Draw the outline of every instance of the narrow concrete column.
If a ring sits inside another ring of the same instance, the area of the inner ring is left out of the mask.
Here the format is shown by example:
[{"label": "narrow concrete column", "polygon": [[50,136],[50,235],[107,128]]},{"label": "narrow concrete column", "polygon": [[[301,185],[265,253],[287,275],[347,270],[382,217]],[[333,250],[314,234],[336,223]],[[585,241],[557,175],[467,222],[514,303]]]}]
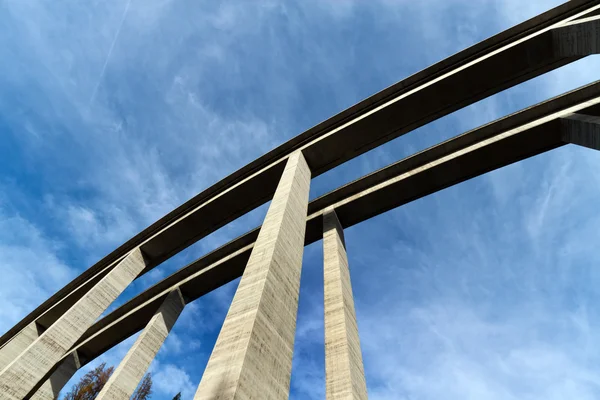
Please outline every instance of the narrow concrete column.
[{"label": "narrow concrete column", "polygon": [[52,374],[48,380],[31,396],[30,400],[52,400],[57,399],[59,394],[62,389],[81,366],[77,353],[77,352],[71,353]]},{"label": "narrow concrete column", "polygon": [[0,371],[1,371],[16,358],[32,343],[38,338],[42,331],[35,321],[24,328],[8,342],[0,348]]},{"label": "narrow concrete column", "polygon": [[196,400],[226,400],[235,399],[288,400],[289,391],[299,292],[300,278],[311,172],[301,152],[296,152],[290,156],[257,239],[195,396]]},{"label": "narrow concrete column", "polygon": [[139,249],[135,249],[93,287],[52,325],[45,331],[14,360],[0,372],[0,400],[20,400],[34,393],[43,378],[66,353],[73,345],[118,296],[136,277],[145,267],[143,255]]},{"label": "narrow concrete column", "polygon": [[574,57],[591,55],[600,53],[600,16],[595,16],[573,21],[564,26],[556,28],[552,31],[554,50],[557,55],[565,57]]},{"label": "narrow concrete column", "polygon": [[343,230],[334,210],[327,210],[323,216],[324,285],[325,343],[326,385],[326,400],[364,400],[368,398],[355,311],[349,270]]},{"label": "narrow concrete column", "polygon": [[569,116],[561,119],[562,127],[562,138],[564,142],[571,143],[597,150],[600,150],[600,116],[580,114],[572,114]]},{"label": "narrow concrete column", "polygon": [[[80,365],[75,353],[67,358],[41,387],[35,393],[31,398],[34,400],[51,400],[56,399],[60,391],[77,370]],[[15,359],[42,334],[42,330],[35,321],[26,327],[0,349],[0,371],[3,369]]]},{"label": "narrow concrete column", "polygon": [[155,313],[117,368],[115,370],[95,400],[114,400],[129,399],[132,395],[161,347],[184,307],[185,303],[180,291],[178,288],[170,293]]}]

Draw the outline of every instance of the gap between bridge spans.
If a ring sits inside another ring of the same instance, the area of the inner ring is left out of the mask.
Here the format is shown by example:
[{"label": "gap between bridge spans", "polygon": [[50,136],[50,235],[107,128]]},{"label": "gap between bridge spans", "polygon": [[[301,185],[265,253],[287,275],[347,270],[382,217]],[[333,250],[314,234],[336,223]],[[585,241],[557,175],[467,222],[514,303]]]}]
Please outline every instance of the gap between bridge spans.
[{"label": "gap between bridge spans", "polygon": [[[571,143],[582,145],[600,150],[600,81],[501,119],[451,139],[366,176],[312,201],[309,205],[306,230],[305,244],[312,243],[322,238],[322,213],[328,209],[335,209],[344,229],[373,216],[444,188],[517,161]],[[128,302],[95,324],[73,348],[90,360],[142,329],[149,317],[148,312],[172,290],[180,288],[188,303],[230,281],[241,276],[258,233],[259,227],[186,266]]]},{"label": "gap between bridge spans", "polygon": [[[148,259],[145,272],[211,232],[269,200],[274,191],[285,160],[292,151],[302,149],[315,176],[350,159],[409,131],[500,91],[578,59],[582,56],[598,51],[598,41],[591,41],[581,31],[597,33],[597,19],[585,17],[600,11],[600,0],[573,0],[467,49],[406,79],[307,131],[216,184],[166,216],[103,259],[54,295],[0,338],[0,345],[4,345],[34,320],[43,328],[49,327],[112,268],[134,247],[141,246]],[[219,212],[219,204],[229,204],[227,213]],[[244,204],[235,205],[235,198],[247,200]],[[264,193],[250,189],[257,186],[265,188]],[[343,149],[339,140],[343,135]],[[419,103],[428,105],[420,108]]]}]

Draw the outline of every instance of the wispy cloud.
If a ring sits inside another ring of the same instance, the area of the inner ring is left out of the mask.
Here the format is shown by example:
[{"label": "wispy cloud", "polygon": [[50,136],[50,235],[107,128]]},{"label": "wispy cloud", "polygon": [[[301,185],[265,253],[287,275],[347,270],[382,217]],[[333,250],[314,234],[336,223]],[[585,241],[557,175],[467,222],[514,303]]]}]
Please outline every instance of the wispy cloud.
[{"label": "wispy cloud", "polygon": [[[0,259],[3,276],[0,298],[14,306],[0,311],[1,329],[9,327],[69,279],[129,237],[204,188],[296,134],[361,99],[449,55],[559,3],[555,1],[394,1],[389,0],[285,3],[280,1],[202,2],[156,0],[115,2],[70,2],[64,6],[36,1],[7,1],[0,16],[0,57],[8,62],[0,64],[0,131],[5,139],[0,146],[0,184],[5,185],[0,210]],[[594,152],[572,146],[517,164],[413,203],[347,231],[347,240],[371,399],[478,399],[597,398],[598,344],[594,336],[600,317],[594,310],[597,283],[595,241],[600,223],[594,208],[599,194],[598,157]],[[597,60],[586,59],[474,105],[369,153],[313,181],[313,196],[444,139],[597,78]],[[236,286],[235,282],[188,305],[153,366],[158,399],[170,399],[179,391],[192,397]],[[323,399],[324,387],[321,256],[318,243],[306,250],[291,396],[298,399]],[[260,223],[265,207],[224,229],[135,284],[120,302],[198,255]],[[130,344],[129,340],[100,359],[116,365]],[[25,285],[39,290],[23,291]]]},{"label": "wispy cloud", "polygon": [[110,60],[113,50],[118,39],[124,22],[128,12],[132,0],[128,0],[124,10],[123,15],[115,33],[114,39],[111,44],[105,60],[99,77],[91,96],[89,102],[90,106],[92,104],[95,98],[98,89],[100,85],[105,74],[106,68]]},{"label": "wispy cloud", "polygon": [[22,217],[5,209],[0,201],[0,270],[2,274],[0,281],[0,301],[4,304],[11,306],[0,307],[0,331],[6,331],[16,323],[36,306],[42,302],[76,275],[76,271],[58,256],[62,244],[46,237],[41,229],[33,223]]},{"label": "wispy cloud", "polygon": [[191,399],[195,393],[196,385],[191,380],[189,375],[181,368],[172,364],[168,364],[164,365],[160,364],[157,368],[157,372],[153,374],[153,389],[159,393],[173,398],[178,393],[182,393],[182,398]]}]

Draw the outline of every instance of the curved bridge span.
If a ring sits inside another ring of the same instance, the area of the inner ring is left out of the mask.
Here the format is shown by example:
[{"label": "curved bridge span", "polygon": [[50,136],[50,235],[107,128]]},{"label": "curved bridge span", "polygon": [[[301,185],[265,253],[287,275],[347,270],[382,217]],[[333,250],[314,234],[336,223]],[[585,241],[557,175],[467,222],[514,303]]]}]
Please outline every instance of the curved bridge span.
[{"label": "curved bridge span", "polygon": [[[0,399],[53,399],[77,369],[137,332],[142,332],[98,398],[129,398],[186,304],[242,275],[239,286],[197,392],[195,399],[240,398],[286,399],[288,395],[303,246],[323,239],[325,271],[325,314],[327,399],[347,392],[358,398],[367,398],[343,234],[344,229],[412,201],[493,170],[570,143],[600,150],[600,81],[549,100],[463,134],[383,168],[309,202],[308,193],[311,179],[357,156],[443,116],[527,80],[600,51],[600,0],[573,0],[458,53],[386,89],[297,136],[195,196],[113,251],[47,300],[0,338]],[[105,310],[132,281],[199,240],[268,201],[272,201],[264,224],[184,267],[99,320]]]}]

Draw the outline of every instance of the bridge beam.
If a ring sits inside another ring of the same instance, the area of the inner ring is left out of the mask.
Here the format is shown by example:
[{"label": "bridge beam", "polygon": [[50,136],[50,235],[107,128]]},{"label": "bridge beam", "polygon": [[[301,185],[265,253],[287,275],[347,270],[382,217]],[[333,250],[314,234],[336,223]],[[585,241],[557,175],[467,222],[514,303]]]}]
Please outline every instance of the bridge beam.
[{"label": "bridge beam", "polygon": [[572,21],[564,26],[553,30],[553,38],[555,51],[558,56],[569,57],[586,56],[592,54],[596,54],[600,53],[600,16],[596,15],[588,18]]},{"label": "bridge beam", "polygon": [[[600,0],[573,0],[479,43],[397,83],[320,124],[273,150],[202,192],[140,233],[93,266],[62,289],[0,337],[0,345],[9,341],[20,331],[33,321],[44,327],[50,326],[88,291],[94,280],[99,279],[134,248],[141,247],[148,259],[147,271],[214,231],[271,199],[287,157],[293,152],[301,150],[311,166],[312,175],[317,176],[348,160],[425,124],[498,92],[567,64],[596,51],[585,43],[566,46],[565,55],[574,52],[574,56],[564,56],[554,43],[570,43],[580,37],[571,30],[584,29],[589,32],[589,16],[597,13]],[[570,27],[574,21],[582,26]],[[566,39],[555,39],[561,35]]]},{"label": "bridge beam", "polygon": [[262,399],[267,400],[288,400],[299,293],[301,268],[311,172],[301,152],[295,152],[289,158],[257,239],[195,396],[196,400]]},{"label": "bridge beam", "polygon": [[85,332],[108,307],[137,276],[145,267],[144,258],[140,250],[136,248],[52,325],[45,331],[16,358],[0,372],[0,400],[20,400],[32,395],[36,392],[43,383],[44,378]]},{"label": "bridge beam", "polygon": [[[468,179],[570,143],[563,138],[561,119],[576,113],[600,116],[600,81],[478,128],[397,162],[311,201],[308,206],[309,214],[306,223],[305,246],[323,238],[322,213],[329,208],[334,208],[342,226],[347,228],[374,216]],[[75,347],[89,361],[111,348],[118,343],[142,329],[169,292],[179,287],[187,300],[192,301],[242,275],[259,232],[258,227],[191,263],[131,300],[95,324]]]},{"label": "bridge beam", "polygon": [[129,399],[133,394],[168,335],[185,306],[185,302],[179,289],[176,289],[168,295],[119,365],[113,373],[97,397],[97,400]]},{"label": "bridge beam", "polygon": [[330,209],[323,214],[324,288],[325,344],[326,388],[326,400],[368,400],[367,390],[357,324],[349,268],[344,237],[343,229],[334,210]]},{"label": "bridge beam", "polygon": [[571,143],[597,150],[600,150],[600,116],[575,113],[561,120],[563,127],[563,140],[568,143]]}]

